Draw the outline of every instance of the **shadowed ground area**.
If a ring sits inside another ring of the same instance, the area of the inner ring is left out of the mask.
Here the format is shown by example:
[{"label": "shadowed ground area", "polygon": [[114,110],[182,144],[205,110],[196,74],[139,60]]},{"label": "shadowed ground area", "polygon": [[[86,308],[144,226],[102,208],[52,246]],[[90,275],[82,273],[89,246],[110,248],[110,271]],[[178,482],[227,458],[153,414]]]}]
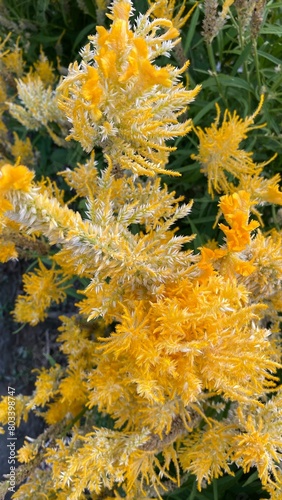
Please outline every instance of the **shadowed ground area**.
[{"label": "shadowed ground area", "polygon": [[[28,395],[32,394],[36,373],[32,372],[33,369],[50,366],[49,356],[54,356],[57,361],[61,362],[56,341],[57,327],[59,323],[58,316],[62,313],[54,311],[46,321],[34,327],[27,325],[22,326],[14,322],[11,314],[17,294],[22,292],[21,277],[28,264],[24,262],[11,261],[6,264],[0,264],[0,396],[8,396],[8,387],[15,388],[15,395],[20,394]],[[33,438],[37,437],[43,430],[44,424],[42,419],[31,414],[28,422],[21,424],[16,436],[17,450],[21,447],[26,436]],[[10,472],[10,465],[8,464],[9,452],[7,445],[7,434],[0,434],[0,481],[4,480],[3,475]],[[6,495],[5,500],[10,498],[10,495]]]}]

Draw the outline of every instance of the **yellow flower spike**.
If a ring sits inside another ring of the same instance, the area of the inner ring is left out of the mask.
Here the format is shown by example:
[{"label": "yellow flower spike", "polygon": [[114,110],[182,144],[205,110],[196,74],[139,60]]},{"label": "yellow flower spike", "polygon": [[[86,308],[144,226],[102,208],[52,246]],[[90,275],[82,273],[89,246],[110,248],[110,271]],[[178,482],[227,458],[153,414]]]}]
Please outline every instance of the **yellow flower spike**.
[{"label": "yellow flower spike", "polygon": [[[250,193],[251,198],[255,205],[268,203],[282,205],[282,193],[279,184],[281,180],[281,174],[276,174],[276,175],[268,179],[262,176],[256,175],[251,176],[245,175],[241,178],[239,185],[235,187],[236,186],[231,185],[230,188],[231,191],[236,190],[244,190]],[[275,155],[269,160],[272,161],[278,155]],[[270,163],[266,162],[265,164]]]},{"label": "yellow flower spike", "polygon": [[25,405],[27,410],[31,410],[35,406],[41,406],[43,407],[51,400],[56,396],[58,392],[58,388],[59,380],[63,374],[63,369],[58,364],[48,369],[48,370],[44,368],[40,370],[34,370],[39,372],[35,384],[35,389],[31,398],[29,398],[29,402]]},{"label": "yellow flower spike", "polygon": [[34,445],[31,441],[31,443],[26,440],[25,439],[24,445],[19,449],[17,454],[17,458],[20,463],[28,463],[32,461],[36,456],[38,451],[36,445]]},{"label": "yellow flower spike", "polygon": [[[18,253],[16,249],[15,244],[12,242],[7,241],[9,242],[3,241],[1,237],[0,240],[0,263],[4,263],[11,259],[15,259],[18,257]],[[1,199],[0,202],[1,204]]]},{"label": "yellow flower spike", "polygon": [[[27,404],[30,398],[29,396],[23,396],[21,394],[15,397],[15,403],[14,407],[15,413],[15,424],[18,428],[22,421],[26,422],[28,418],[28,411]],[[0,423],[4,425],[8,424],[9,417],[7,409],[9,402],[9,396],[2,396],[0,403]]]},{"label": "yellow flower spike", "polygon": [[220,422],[213,421],[212,426],[201,431],[197,431],[184,440],[184,445],[180,452],[180,461],[182,468],[197,476],[198,490],[201,492],[204,482],[211,483],[213,479],[220,477],[225,473],[234,476],[234,472],[230,468],[230,442],[235,432],[235,425],[229,424],[224,421]]},{"label": "yellow flower spike", "polygon": [[55,83],[56,78],[53,66],[54,65],[50,62],[49,62],[41,47],[41,49],[39,59],[38,61],[34,63],[34,73],[38,75],[41,80],[46,86],[51,85]]},{"label": "yellow flower spike", "polygon": [[16,132],[14,132],[14,142],[12,146],[11,147],[11,152],[15,159],[15,160],[19,157],[20,157],[22,162],[26,164],[33,164],[34,162],[34,158],[31,141],[28,137],[24,140],[21,140]]},{"label": "yellow flower spike", "polygon": [[197,1],[188,12],[187,14],[183,15],[186,7],[186,1],[184,0],[179,8],[178,12],[174,15],[175,7],[175,0],[149,0],[149,4],[151,7],[153,16],[156,17],[169,19],[177,30],[180,30],[186,23],[192,14],[194,10],[198,5]]},{"label": "yellow flower spike", "polygon": [[242,190],[231,195],[226,195],[221,197],[219,204],[219,206],[223,213],[227,222],[232,226],[235,220],[241,219],[241,226],[243,223],[247,224],[249,216],[250,209],[253,204],[250,198],[250,194],[247,192]]},{"label": "yellow flower spike", "polygon": [[19,47],[19,37],[16,43],[13,48],[13,50],[8,48],[6,51],[1,54],[2,49],[4,48],[10,37],[12,33],[10,32],[0,45],[0,58],[3,64],[4,68],[4,72],[14,73],[17,77],[21,77],[24,71],[23,51]]},{"label": "yellow flower spike", "polygon": [[261,109],[264,101],[264,96],[262,95],[258,106],[255,112],[250,116],[243,119],[238,116],[236,111],[232,114],[226,109],[222,122],[219,126],[220,112],[220,108],[216,103],[217,116],[214,122],[210,127],[203,130],[199,127],[194,129],[199,139],[199,151],[197,155],[191,155],[192,158],[199,161],[202,167],[202,171],[208,178],[208,188],[209,192],[213,197],[214,191],[227,193],[230,191],[227,173],[240,181],[244,175],[252,175],[260,173],[265,163],[259,164],[255,164],[252,159],[253,153],[245,151],[239,148],[240,143],[247,137],[248,132],[255,129],[264,127],[265,124],[253,126],[254,120]]},{"label": "yellow flower spike", "polygon": [[66,298],[65,288],[61,285],[66,281],[66,278],[61,278],[62,272],[54,269],[54,265],[50,270],[46,268],[40,260],[39,262],[39,267],[35,272],[25,274],[23,278],[23,287],[26,295],[18,295],[13,313],[16,321],[35,325],[41,321],[43,321],[47,314],[47,310],[50,306],[51,302],[60,303]]},{"label": "yellow flower spike", "polygon": [[246,246],[250,243],[251,239],[250,233],[260,225],[258,222],[253,220],[249,223],[250,208],[253,203],[251,202],[249,193],[244,191],[240,191],[231,195],[226,195],[221,198],[219,205],[227,221],[231,227],[230,228],[223,224],[219,224],[220,229],[225,233],[227,240],[227,247],[229,251],[238,252],[245,249]]},{"label": "yellow flower spike", "polygon": [[81,51],[82,61],[79,65],[75,63],[70,66],[68,75],[57,89],[61,93],[58,104],[72,124],[72,128],[67,138],[79,141],[84,149],[89,152],[96,146],[102,147],[104,155],[108,155],[114,165],[121,169],[130,170],[135,174],[153,176],[157,173],[165,173],[173,175],[180,175],[176,172],[165,170],[171,148],[166,145],[166,141],[178,136],[184,136],[191,128],[191,120],[178,121],[179,116],[186,111],[186,107],[197,96],[200,86],[191,91],[186,90],[179,81],[179,77],[186,69],[186,65],[179,70],[170,65],[158,67],[154,62],[158,56],[167,55],[178,41],[179,34],[169,19],[159,19],[149,20],[151,10],[139,18],[136,28],[131,29],[129,19],[132,9],[132,2],[115,0],[109,14],[112,24],[109,30],[98,25],[96,35],[89,37],[90,43]]},{"label": "yellow flower spike", "polygon": [[219,205],[220,209],[229,225],[219,224],[220,229],[223,231],[226,237],[226,245],[221,248],[210,248],[207,246],[201,248],[201,259],[198,264],[202,272],[199,280],[203,282],[210,276],[219,271],[222,275],[231,280],[237,279],[238,275],[242,277],[247,277],[257,270],[257,264],[250,248],[252,241],[250,233],[260,225],[257,221],[253,220],[249,222],[250,211],[254,203],[251,199],[250,194],[245,191],[241,190],[231,195],[225,195],[221,197]]},{"label": "yellow flower spike", "polygon": [[[271,477],[277,479],[277,474],[279,471],[278,464],[281,460],[281,449],[282,445],[281,432],[281,415],[279,415],[279,406],[271,405],[271,399],[265,406],[256,410],[249,414],[239,407],[237,411],[239,425],[243,432],[233,436],[232,443],[232,459],[236,462],[238,466],[242,467],[245,473],[249,472],[252,467],[256,467],[262,484],[272,483]],[[281,395],[278,399],[281,404]],[[268,406],[269,413],[265,412]],[[264,412],[266,418],[262,418]],[[271,426],[269,421],[272,418]],[[274,402],[276,397],[274,395]]]},{"label": "yellow flower spike", "polygon": [[118,0],[113,3],[112,10],[112,14],[107,14],[107,17],[113,20],[117,18],[127,21],[130,15],[132,9],[132,5],[130,0]]}]

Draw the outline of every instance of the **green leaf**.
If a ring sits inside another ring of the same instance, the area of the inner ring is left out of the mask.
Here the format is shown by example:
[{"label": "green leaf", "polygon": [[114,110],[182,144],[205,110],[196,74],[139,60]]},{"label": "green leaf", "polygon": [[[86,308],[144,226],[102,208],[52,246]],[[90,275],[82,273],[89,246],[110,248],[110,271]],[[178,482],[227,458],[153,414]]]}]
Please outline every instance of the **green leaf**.
[{"label": "green leaf", "polygon": [[211,77],[204,81],[202,85],[203,89],[209,88],[212,87],[216,87],[218,86],[217,79],[221,85],[226,88],[231,87],[247,90],[248,92],[252,91],[253,93],[253,90],[249,83],[247,82],[242,78],[227,75],[221,74],[219,74],[216,81],[215,77]]},{"label": "green leaf", "polygon": [[277,65],[281,65],[282,64],[282,60],[275,57],[271,54],[265,52],[261,50],[258,50],[258,55],[267,59]]},{"label": "green leaf", "polygon": [[269,25],[267,25],[260,30],[260,34],[272,34],[277,36],[280,37],[282,36],[282,31],[281,26]]},{"label": "green leaf", "polygon": [[84,43],[85,39],[89,34],[90,33],[95,31],[96,23],[90,23],[81,30],[78,34],[74,42],[73,47],[73,51],[76,52],[76,49],[78,45],[82,45]]},{"label": "green leaf", "polygon": [[246,62],[251,51],[252,45],[251,41],[250,43],[247,44],[242,52],[241,52],[239,57],[234,65],[232,69],[231,76],[235,76],[238,71],[239,68]]},{"label": "green leaf", "polygon": [[243,483],[243,487],[247,487],[245,486],[252,484],[255,480],[256,482],[258,478],[258,474],[257,470]]},{"label": "green leaf", "polygon": [[200,11],[197,7],[191,18],[191,21],[188,20],[189,26],[187,35],[185,40],[183,44],[184,53],[187,54],[190,48],[193,37],[194,36],[199,17]]},{"label": "green leaf", "polygon": [[[196,125],[201,121],[203,117],[209,113],[211,109],[215,109],[215,103],[219,101],[220,97],[217,97],[211,101],[204,106],[196,115],[193,119],[194,126],[195,125]],[[203,86],[204,88],[204,83]],[[216,82],[215,83],[216,85]]]}]

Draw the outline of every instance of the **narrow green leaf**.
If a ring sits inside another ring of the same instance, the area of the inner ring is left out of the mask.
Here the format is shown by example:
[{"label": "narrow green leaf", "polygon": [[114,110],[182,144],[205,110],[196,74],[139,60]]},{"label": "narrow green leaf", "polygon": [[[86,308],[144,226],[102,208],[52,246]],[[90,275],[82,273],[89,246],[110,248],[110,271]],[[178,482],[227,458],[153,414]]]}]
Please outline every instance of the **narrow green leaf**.
[{"label": "narrow green leaf", "polygon": [[282,64],[282,59],[279,59],[275,57],[271,54],[265,52],[261,50],[256,51],[258,52],[259,56],[264,57],[266,59],[267,59],[275,64],[280,65]]},{"label": "narrow green leaf", "polygon": [[247,44],[234,65],[232,69],[231,76],[235,76],[237,73],[239,68],[246,62],[251,51],[252,45],[251,41],[250,43]]},{"label": "narrow green leaf", "polygon": [[[249,84],[245,80],[238,77],[234,77],[226,75],[219,74],[217,77],[219,82],[221,83],[223,87],[232,87],[249,91],[252,90]],[[202,88],[205,89],[213,89],[218,88],[218,84],[215,78],[216,77],[210,77],[202,83]]]},{"label": "narrow green leaf", "polygon": [[282,31],[281,26],[269,25],[264,27],[260,30],[260,34],[272,34],[277,36],[280,37],[282,36]]},{"label": "narrow green leaf", "polygon": [[258,479],[258,473],[256,470],[247,480],[247,481],[243,483],[243,487],[247,487],[246,486],[251,484]]},{"label": "narrow green leaf", "polygon": [[[205,105],[196,115],[193,119],[193,120],[194,125],[196,125],[201,121],[204,116],[208,114],[210,110],[215,108],[215,103],[221,98],[219,97],[216,98]],[[215,84],[216,86],[216,81]],[[204,87],[204,84],[203,85]]]},{"label": "narrow green leaf", "polygon": [[81,30],[78,34],[74,42],[73,47],[73,51],[76,51],[77,46],[82,44],[84,41],[87,35],[92,32],[94,33],[96,24],[94,23],[90,23]]},{"label": "narrow green leaf", "polygon": [[188,54],[193,37],[194,36],[199,17],[200,11],[199,7],[198,9],[197,7],[196,9],[192,15],[190,23],[188,19],[189,27],[188,32],[184,43],[183,44],[184,53],[187,54]]},{"label": "narrow green leaf", "polygon": [[282,4],[281,0],[279,3],[279,1],[275,1],[273,4],[267,5],[267,10],[272,10],[282,8]]}]

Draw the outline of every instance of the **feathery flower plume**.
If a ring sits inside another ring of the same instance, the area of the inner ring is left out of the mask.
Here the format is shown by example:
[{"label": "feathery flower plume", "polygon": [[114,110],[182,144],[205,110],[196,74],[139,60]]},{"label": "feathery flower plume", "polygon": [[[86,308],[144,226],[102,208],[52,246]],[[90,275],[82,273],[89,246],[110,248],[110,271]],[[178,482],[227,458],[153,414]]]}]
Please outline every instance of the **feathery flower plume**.
[{"label": "feathery flower plume", "polygon": [[[70,66],[68,75],[57,89],[61,92],[60,106],[72,124],[71,131],[67,138],[79,141],[84,149],[89,152],[96,146],[100,146],[112,161],[113,165],[123,169],[128,169],[137,174],[154,175],[158,173],[164,173],[169,154],[174,148],[166,145],[166,140],[185,135],[191,128],[191,119],[180,123],[177,118],[185,112],[187,105],[195,98],[199,91],[199,86],[188,92],[179,81],[180,75],[186,70],[187,64],[180,70],[170,65],[159,67],[153,62],[160,55],[169,56],[171,50],[179,42],[178,31],[170,20],[163,18],[150,21],[149,16],[153,11],[154,6],[144,15],[140,15],[133,29],[130,24],[129,19],[132,13],[132,3],[128,0],[114,0],[109,16],[113,24],[108,32],[103,26],[97,26],[97,35],[89,37],[90,42],[81,50],[82,60],[81,64],[75,63]],[[178,176],[176,172],[165,172]]]},{"label": "feathery flower plume", "polygon": [[255,112],[250,116],[243,119],[238,116],[236,111],[232,114],[227,110],[225,111],[222,124],[219,124],[220,116],[220,108],[216,103],[217,116],[214,122],[210,127],[203,129],[196,127],[195,131],[199,139],[199,153],[191,157],[199,161],[202,167],[202,171],[208,178],[208,191],[213,196],[215,191],[228,193],[230,182],[229,175],[233,178],[240,180],[245,174],[253,175],[261,172],[262,168],[269,162],[255,164],[252,159],[253,152],[247,152],[239,148],[240,144],[247,136],[248,132],[255,129],[264,127],[266,124],[257,125],[253,125],[255,118],[260,111],[265,97],[261,96],[260,102]]}]

